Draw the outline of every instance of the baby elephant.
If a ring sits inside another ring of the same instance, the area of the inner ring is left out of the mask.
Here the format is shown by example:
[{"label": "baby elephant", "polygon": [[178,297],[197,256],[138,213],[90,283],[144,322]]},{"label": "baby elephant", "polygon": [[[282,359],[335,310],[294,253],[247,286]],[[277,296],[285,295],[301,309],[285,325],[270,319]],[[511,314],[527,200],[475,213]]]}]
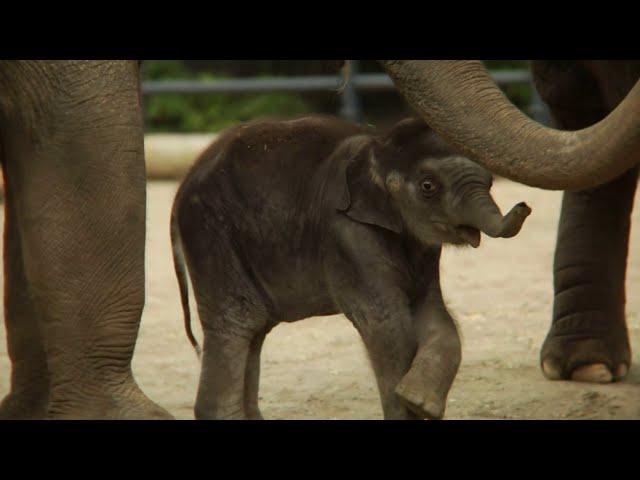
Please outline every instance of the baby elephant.
[{"label": "baby elephant", "polygon": [[173,252],[188,336],[198,351],[190,326],[186,263],[195,294],[204,335],[201,372],[195,411],[196,419],[262,419],[258,404],[260,354],[265,335],[278,323],[343,312],[361,335],[376,377],[385,419],[442,418],[447,396],[460,362],[461,350],[457,329],[442,300],[439,278],[439,262],[442,243],[479,246],[481,231],[492,237],[516,236],[531,210],[522,202],[503,217],[489,193],[493,181],[489,172],[453,151],[421,120],[410,119],[400,122],[387,135],[378,137],[353,124],[332,117],[312,116],[288,121],[264,120],[233,127],[221,135],[200,157],[180,187],[174,202],[171,221]]}]

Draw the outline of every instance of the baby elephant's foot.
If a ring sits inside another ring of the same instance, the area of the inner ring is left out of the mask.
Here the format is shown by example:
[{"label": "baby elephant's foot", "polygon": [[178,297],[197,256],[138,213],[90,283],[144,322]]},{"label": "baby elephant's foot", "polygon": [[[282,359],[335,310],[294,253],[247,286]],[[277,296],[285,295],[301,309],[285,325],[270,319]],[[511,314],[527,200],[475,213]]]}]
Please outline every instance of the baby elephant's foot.
[{"label": "baby elephant's foot", "polygon": [[446,397],[444,398],[440,395],[432,391],[425,390],[421,384],[425,382],[420,378],[416,378],[418,375],[409,372],[396,387],[395,392],[399,397],[403,405],[407,408],[420,419],[438,420],[443,418],[446,405]]},{"label": "baby elephant's foot", "polygon": [[594,329],[587,321],[579,322],[579,316],[574,316],[573,321],[555,323],[548,334],[541,351],[541,367],[545,376],[551,380],[570,380],[579,382],[606,383],[620,380],[626,376],[630,363],[630,350],[626,326],[610,324],[606,329]]},{"label": "baby elephant's foot", "polygon": [[404,405],[412,412],[420,418],[434,420],[442,419],[445,411],[447,395],[456,376],[460,361],[459,355],[448,354],[442,351],[434,352],[424,345],[418,351],[411,368],[398,384],[395,391]]}]

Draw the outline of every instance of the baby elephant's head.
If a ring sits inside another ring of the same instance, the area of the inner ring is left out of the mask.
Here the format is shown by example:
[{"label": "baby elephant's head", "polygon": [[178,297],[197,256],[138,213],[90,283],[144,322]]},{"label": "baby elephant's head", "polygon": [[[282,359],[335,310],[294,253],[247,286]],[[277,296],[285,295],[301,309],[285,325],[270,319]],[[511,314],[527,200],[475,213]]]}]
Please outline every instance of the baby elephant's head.
[{"label": "baby elephant's head", "polygon": [[343,190],[339,208],[355,220],[389,229],[398,233],[408,232],[424,244],[435,246],[445,243],[477,247],[480,243],[480,231],[492,237],[512,237],[519,232],[525,219],[532,211],[525,203],[516,204],[507,215],[503,216],[490,194],[492,176],[484,168],[455,152],[421,120],[409,119],[399,123],[384,137],[380,139],[369,136],[352,137],[344,142],[335,153],[343,156]]}]

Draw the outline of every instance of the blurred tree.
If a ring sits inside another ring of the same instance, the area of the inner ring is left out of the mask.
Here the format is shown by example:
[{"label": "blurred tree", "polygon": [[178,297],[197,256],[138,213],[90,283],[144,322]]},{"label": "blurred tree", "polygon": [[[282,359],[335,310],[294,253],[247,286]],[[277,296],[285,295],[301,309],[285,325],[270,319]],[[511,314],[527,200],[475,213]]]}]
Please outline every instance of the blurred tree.
[{"label": "blurred tree", "polygon": [[[527,112],[531,102],[532,94],[531,85],[510,85],[502,88],[508,98],[523,111]],[[529,67],[529,62],[525,60],[485,60],[484,62],[489,70],[527,70]]]},{"label": "blurred tree", "polygon": [[[261,93],[257,94],[167,94],[149,96],[144,99],[144,109],[146,130],[153,132],[216,132],[239,122],[250,120],[258,117],[271,116],[291,117],[310,112],[311,108],[298,93]],[[143,80],[197,79],[204,80],[212,80],[226,77],[223,71],[214,75],[210,69],[191,69],[182,61],[163,60],[143,62]]]}]

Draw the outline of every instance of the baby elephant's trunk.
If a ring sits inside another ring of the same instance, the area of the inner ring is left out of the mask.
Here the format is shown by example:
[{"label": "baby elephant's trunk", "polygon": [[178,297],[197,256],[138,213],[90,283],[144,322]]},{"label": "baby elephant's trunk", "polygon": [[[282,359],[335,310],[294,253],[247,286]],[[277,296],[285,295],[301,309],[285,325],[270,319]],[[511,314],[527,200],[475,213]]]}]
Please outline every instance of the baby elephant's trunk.
[{"label": "baby elephant's trunk", "polygon": [[515,236],[520,230],[527,216],[531,213],[531,209],[523,202],[517,204],[503,217],[499,208],[494,201],[488,191],[475,191],[474,194],[469,196],[463,206],[462,221],[462,225],[475,228],[490,236],[495,238],[500,237],[507,238]]}]

